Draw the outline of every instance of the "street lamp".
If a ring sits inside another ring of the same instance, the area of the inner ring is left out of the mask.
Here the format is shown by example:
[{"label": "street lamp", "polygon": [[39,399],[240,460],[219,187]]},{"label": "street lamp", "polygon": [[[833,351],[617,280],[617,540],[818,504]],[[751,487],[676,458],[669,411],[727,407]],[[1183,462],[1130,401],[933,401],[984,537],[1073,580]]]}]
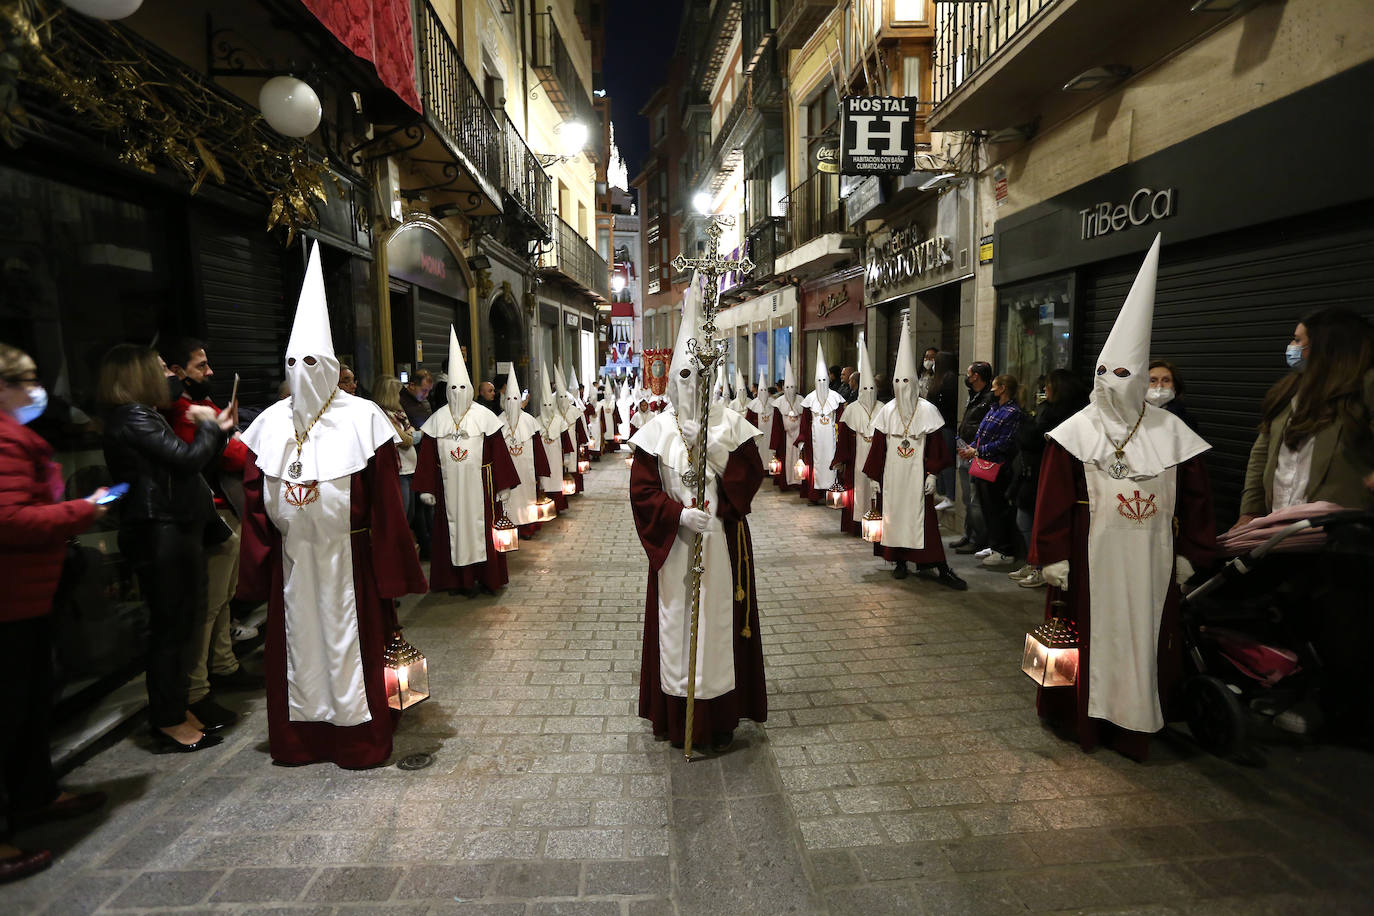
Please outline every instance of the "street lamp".
[{"label": "street lamp", "polygon": [[580,154],[585,147],[589,138],[589,128],[580,121],[570,119],[562,122],[553,130],[560,151],[555,154],[539,154],[538,158],[541,165],[546,167],[569,160]]},{"label": "street lamp", "polygon": [[712,199],[710,195],[703,191],[697,191],[693,197],[693,207],[699,214],[706,215],[710,213],[712,209]]}]

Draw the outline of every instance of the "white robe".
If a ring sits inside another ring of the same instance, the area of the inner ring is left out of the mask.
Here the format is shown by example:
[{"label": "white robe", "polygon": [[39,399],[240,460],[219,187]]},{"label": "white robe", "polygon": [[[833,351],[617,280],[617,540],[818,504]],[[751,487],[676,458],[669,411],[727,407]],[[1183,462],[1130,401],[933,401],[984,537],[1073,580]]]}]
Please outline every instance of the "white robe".
[{"label": "white robe", "polygon": [[521,411],[514,428],[503,422],[502,430],[510,454],[520,479],[520,484],[513,490],[506,504],[507,516],[518,525],[527,525],[538,521],[536,507],[537,493],[534,449],[543,447],[540,437],[540,427],[534,417]]},{"label": "white robe", "polygon": [[540,421],[540,445],[544,448],[550,474],[540,479],[545,493],[561,493],[563,482],[563,456],[561,436],[567,429],[566,423],[555,412],[546,418],[541,412]]},{"label": "white robe", "polygon": [[502,433],[503,425],[499,416],[480,404],[472,404],[462,416],[461,424],[455,425],[452,413],[446,406],[432,414],[422,428],[425,435],[434,438],[444,487],[444,508],[449,536],[450,560],[455,567],[464,567],[488,560],[488,535],[486,521],[487,484],[483,472],[483,459],[486,436]]},{"label": "white robe", "polygon": [[773,411],[772,400],[767,397],[766,388],[759,397],[755,398],[748,403],[748,410],[755,412],[757,421],[756,426],[764,432],[757,443],[762,461],[766,471],[773,457],[770,441],[773,419]]},{"label": "white robe", "polygon": [[579,408],[573,405],[559,415],[568,432],[573,448],[571,453],[564,454],[561,466],[565,474],[572,474],[576,472],[581,446],[578,442],[577,430],[579,425],[585,432],[586,428],[585,417]]},{"label": "white robe", "polygon": [[813,390],[802,402],[802,407],[811,411],[811,426],[810,433],[812,468],[812,488],[822,492],[834,484],[837,475],[830,465],[834,459],[838,443],[838,415],[845,406],[843,398],[833,391],[828,391],[826,401],[822,404]]},{"label": "white robe", "polygon": [[881,402],[875,402],[871,412],[867,411],[859,401],[846,405],[841,422],[853,431],[855,436],[854,481],[854,492],[852,504],[855,518],[860,519],[867,512],[872,500],[874,482],[862,472],[871,448],[874,431],[874,423],[879,413],[886,406]]},{"label": "white robe", "polygon": [[790,405],[785,396],[780,396],[772,402],[775,423],[781,422],[784,434],[784,453],[780,456],[783,460],[783,479],[786,484],[793,485],[800,483],[802,479],[796,473],[795,466],[800,453],[800,447],[794,444],[800,428],[802,412],[802,398],[797,398]]},{"label": "white robe", "polygon": [[873,425],[875,430],[883,432],[887,439],[882,483],[883,521],[882,545],[895,548],[923,549],[925,545],[925,481],[924,454],[927,436],[943,427],[943,418],[938,408],[924,399],[919,399],[910,421],[903,421],[895,398],[875,414]]}]

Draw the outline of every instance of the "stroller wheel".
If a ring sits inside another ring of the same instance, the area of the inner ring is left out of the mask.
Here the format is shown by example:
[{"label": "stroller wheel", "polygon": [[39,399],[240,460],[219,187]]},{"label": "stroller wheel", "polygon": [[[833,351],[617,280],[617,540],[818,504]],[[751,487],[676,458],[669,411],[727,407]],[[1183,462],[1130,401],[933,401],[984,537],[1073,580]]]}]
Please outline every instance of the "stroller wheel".
[{"label": "stroller wheel", "polygon": [[1193,737],[1201,747],[1219,757],[1238,751],[1245,743],[1245,713],[1235,695],[1225,682],[1215,677],[1200,675],[1189,678],[1184,685],[1184,697],[1187,721]]}]

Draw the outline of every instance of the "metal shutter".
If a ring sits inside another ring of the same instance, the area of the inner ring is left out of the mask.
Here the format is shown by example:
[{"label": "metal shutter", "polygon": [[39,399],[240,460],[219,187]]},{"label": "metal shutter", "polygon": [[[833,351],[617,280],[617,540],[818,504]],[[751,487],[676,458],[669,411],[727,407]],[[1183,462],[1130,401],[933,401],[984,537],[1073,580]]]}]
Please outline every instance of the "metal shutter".
[{"label": "metal shutter", "polygon": [[228,226],[206,215],[197,220],[198,278],[205,319],[205,343],[217,378],[216,399],[221,403],[229,397],[235,372],[240,375],[239,401],[246,408],[261,410],[275,402],[277,388],[284,376],[283,357],[286,346],[289,316],[284,292],[283,259],[288,252],[276,237],[261,231],[259,226]]},{"label": "metal shutter", "polygon": [[[1374,318],[1374,230],[1362,205],[1244,230],[1162,250],[1156,297],[1151,357],[1173,361],[1186,385],[1185,403],[1202,436],[1214,447],[1207,455],[1219,524],[1229,526],[1236,518],[1249,452],[1255,439],[1261,403],[1268,388],[1284,374],[1283,350],[1302,315],[1337,304]],[[1089,374],[1139,267],[1139,256],[1090,267],[1084,272],[1075,364]]]}]

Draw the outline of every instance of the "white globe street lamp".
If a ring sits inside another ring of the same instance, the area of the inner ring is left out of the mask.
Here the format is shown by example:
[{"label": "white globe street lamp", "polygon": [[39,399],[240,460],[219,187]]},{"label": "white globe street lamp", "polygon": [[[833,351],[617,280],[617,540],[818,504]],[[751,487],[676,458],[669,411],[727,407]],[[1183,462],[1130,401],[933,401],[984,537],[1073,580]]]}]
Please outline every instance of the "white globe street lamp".
[{"label": "white globe street lamp", "polygon": [[142,4],[142,0],[64,0],[65,5],[78,12],[94,18],[105,20],[116,20],[125,18],[137,11]]},{"label": "white globe street lamp", "polygon": [[259,93],[259,107],[267,123],[277,132],[289,137],[304,137],[314,132],[319,125],[322,115],[322,107],[318,96],[309,84],[293,76],[276,76],[264,83]]}]

